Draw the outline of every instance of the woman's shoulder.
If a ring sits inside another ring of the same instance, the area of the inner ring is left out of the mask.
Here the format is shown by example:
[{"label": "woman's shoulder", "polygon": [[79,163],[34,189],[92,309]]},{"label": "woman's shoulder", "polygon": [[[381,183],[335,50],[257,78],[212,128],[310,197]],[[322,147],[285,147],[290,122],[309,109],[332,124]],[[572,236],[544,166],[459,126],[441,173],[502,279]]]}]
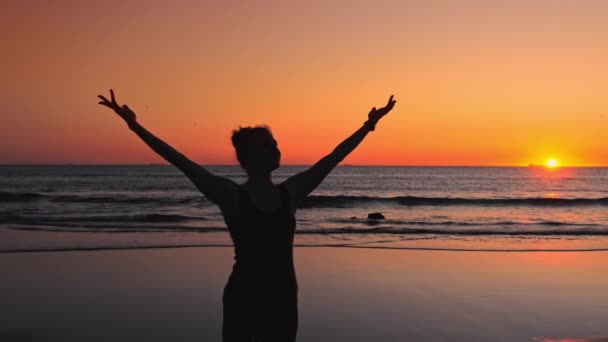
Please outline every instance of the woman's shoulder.
[{"label": "woman's shoulder", "polygon": [[235,182],[235,187],[236,191],[233,192],[232,196],[232,200],[228,204],[219,206],[227,226],[234,222],[238,218],[238,214],[241,204],[242,195],[244,190],[243,184],[239,184]]},{"label": "woman's shoulder", "polygon": [[291,213],[295,213],[296,209],[297,209],[295,204],[294,194],[289,188],[285,182],[282,182],[277,185],[278,186],[280,191],[281,191],[282,200],[284,203],[284,205],[288,207]]}]

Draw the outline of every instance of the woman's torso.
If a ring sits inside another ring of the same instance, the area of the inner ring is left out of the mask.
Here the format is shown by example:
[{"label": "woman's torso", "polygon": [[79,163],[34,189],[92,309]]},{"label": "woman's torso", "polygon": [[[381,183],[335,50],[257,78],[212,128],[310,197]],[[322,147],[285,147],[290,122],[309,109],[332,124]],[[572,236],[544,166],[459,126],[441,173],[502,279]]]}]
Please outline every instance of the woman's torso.
[{"label": "woman's torso", "polygon": [[292,297],[297,294],[297,283],[293,259],[293,242],[295,230],[295,214],[289,202],[289,196],[283,184],[278,186],[282,205],[277,210],[261,210],[255,206],[243,185],[239,185],[239,196],[236,214],[226,222],[234,245],[235,257],[235,264],[224,291],[230,294],[250,296],[283,296]]}]

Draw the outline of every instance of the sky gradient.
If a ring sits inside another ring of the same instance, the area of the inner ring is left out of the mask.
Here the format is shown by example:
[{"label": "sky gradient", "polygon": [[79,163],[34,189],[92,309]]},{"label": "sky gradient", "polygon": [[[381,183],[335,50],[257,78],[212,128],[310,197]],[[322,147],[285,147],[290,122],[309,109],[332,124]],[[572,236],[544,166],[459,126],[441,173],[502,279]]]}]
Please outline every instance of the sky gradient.
[{"label": "sky gradient", "polygon": [[313,164],[363,124],[371,107],[384,105],[391,94],[395,94],[396,106],[343,163],[393,165],[523,165],[543,163],[553,157],[563,166],[608,166],[608,1],[244,1],[237,3],[221,1],[7,1],[3,2],[0,18],[2,45],[2,112],[0,122],[0,164],[80,163],[111,164],[164,163],[110,110],[97,104],[97,94],[109,95],[109,89],[114,88],[119,102],[131,106],[143,126],[199,164],[237,164],[230,141],[231,130],[241,125],[269,124],[278,141],[283,164]]}]

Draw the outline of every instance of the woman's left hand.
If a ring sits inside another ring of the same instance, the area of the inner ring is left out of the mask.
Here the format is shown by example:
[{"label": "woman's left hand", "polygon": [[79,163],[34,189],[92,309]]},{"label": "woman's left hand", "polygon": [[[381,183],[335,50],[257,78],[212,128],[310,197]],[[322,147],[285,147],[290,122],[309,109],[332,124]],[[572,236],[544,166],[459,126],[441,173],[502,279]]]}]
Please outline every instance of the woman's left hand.
[{"label": "woman's left hand", "polygon": [[374,124],[375,124],[385,115],[392,110],[397,100],[393,100],[393,95],[391,95],[386,106],[378,109],[377,110],[374,106],[368,115],[369,121]]}]

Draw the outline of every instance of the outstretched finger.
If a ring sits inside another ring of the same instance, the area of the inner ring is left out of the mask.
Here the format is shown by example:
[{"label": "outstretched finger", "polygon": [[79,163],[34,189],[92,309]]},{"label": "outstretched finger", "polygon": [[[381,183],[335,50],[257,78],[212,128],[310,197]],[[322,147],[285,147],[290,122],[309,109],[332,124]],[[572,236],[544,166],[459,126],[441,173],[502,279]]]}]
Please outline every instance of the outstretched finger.
[{"label": "outstretched finger", "polygon": [[391,95],[388,101],[388,105],[389,103],[390,105],[393,100],[393,95]]},{"label": "outstretched finger", "polygon": [[112,99],[112,103],[116,104],[115,96],[113,91],[114,90],[110,89],[111,99]]},{"label": "outstretched finger", "polygon": [[101,95],[98,95],[99,98],[105,102],[108,102],[109,103],[108,99]]}]

